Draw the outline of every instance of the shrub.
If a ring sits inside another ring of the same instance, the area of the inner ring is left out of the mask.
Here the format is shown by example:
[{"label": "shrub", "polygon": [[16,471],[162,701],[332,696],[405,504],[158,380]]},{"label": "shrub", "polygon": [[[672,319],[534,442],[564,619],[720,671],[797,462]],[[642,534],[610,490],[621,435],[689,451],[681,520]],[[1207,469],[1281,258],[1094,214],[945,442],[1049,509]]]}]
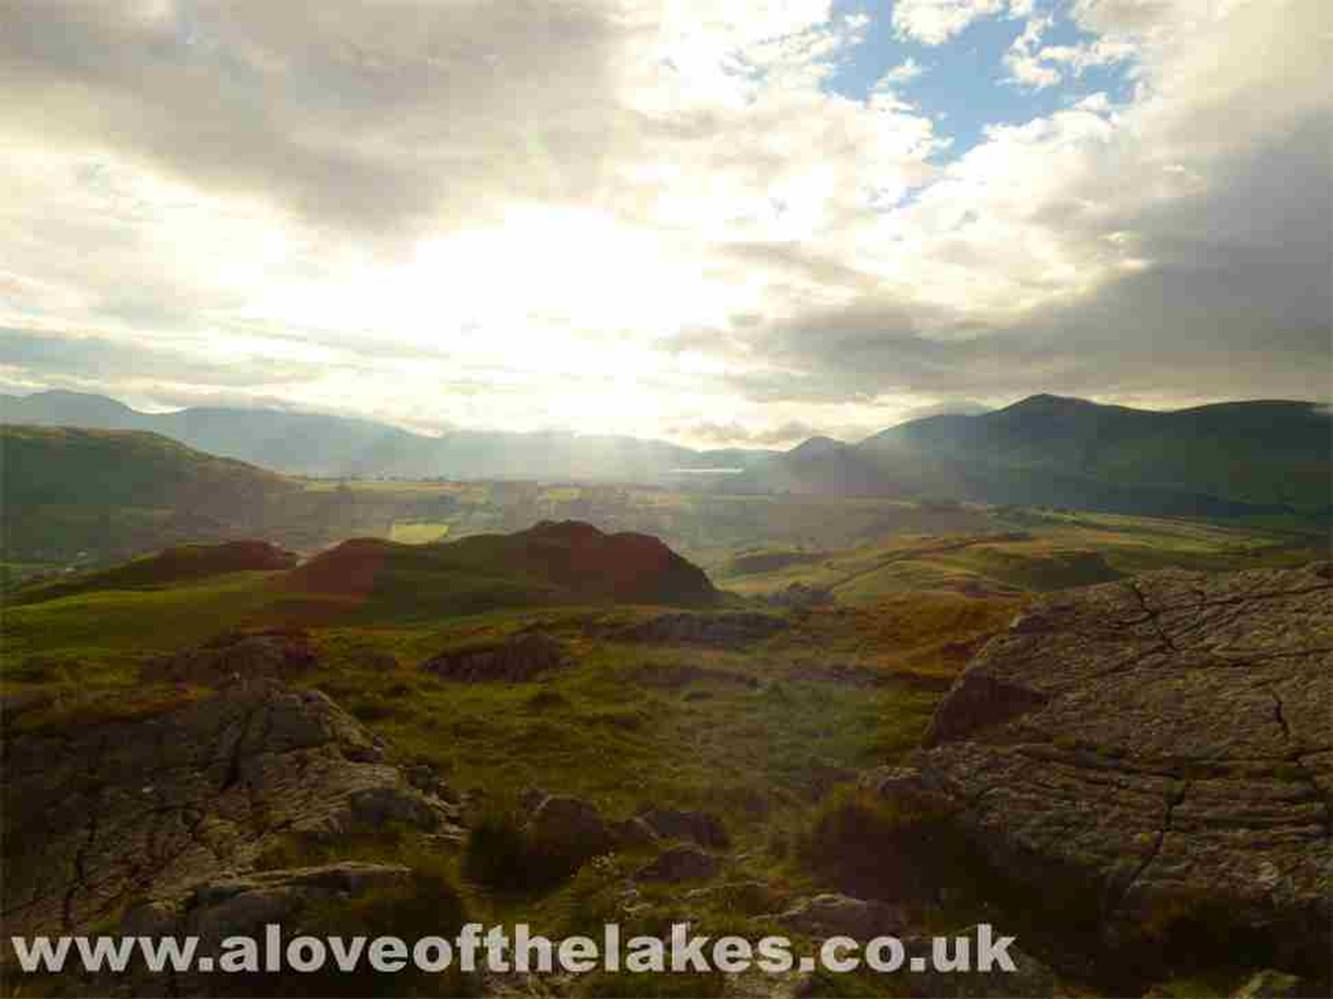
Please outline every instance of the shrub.
[{"label": "shrub", "polygon": [[860,896],[932,903],[970,894],[978,879],[979,862],[944,808],[927,800],[909,797],[887,798],[867,789],[845,786],[833,790],[818,810],[803,848],[809,864],[849,893]]},{"label": "shrub", "polygon": [[525,832],[511,810],[491,809],[481,815],[469,830],[462,861],[462,870],[465,877],[483,886],[503,891],[522,891],[528,888],[529,843]]}]

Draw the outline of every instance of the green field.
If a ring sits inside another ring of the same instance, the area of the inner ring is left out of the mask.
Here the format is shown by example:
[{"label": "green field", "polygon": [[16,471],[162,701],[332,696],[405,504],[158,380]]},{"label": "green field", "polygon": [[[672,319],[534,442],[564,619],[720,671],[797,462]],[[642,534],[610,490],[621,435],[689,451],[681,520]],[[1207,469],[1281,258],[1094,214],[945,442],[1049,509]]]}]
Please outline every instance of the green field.
[{"label": "green field", "polygon": [[450,525],[446,523],[395,521],[391,527],[388,536],[389,540],[407,544],[426,544],[442,540],[448,536],[450,531]]}]

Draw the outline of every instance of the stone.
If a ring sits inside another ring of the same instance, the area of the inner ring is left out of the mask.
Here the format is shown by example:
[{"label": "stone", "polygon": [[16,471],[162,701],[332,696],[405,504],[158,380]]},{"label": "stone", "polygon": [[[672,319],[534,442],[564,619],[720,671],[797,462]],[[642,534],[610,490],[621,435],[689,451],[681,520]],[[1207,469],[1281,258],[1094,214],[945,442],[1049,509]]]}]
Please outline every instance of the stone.
[{"label": "stone", "polygon": [[354,862],[340,862],[315,867],[272,870],[205,881],[167,898],[161,898],[129,908],[120,924],[126,934],[193,934],[210,943],[232,935],[261,935],[266,922],[280,923],[312,902],[353,899],[375,891],[408,886],[412,871],[405,866]]},{"label": "stone", "polygon": [[285,680],[315,665],[317,658],[307,632],[297,628],[273,628],[253,630],[235,630],[224,632],[198,646],[150,658],[145,662],[142,672],[144,679],[152,681],[188,683],[218,687],[234,683],[251,684]]},{"label": "stone", "polygon": [[784,912],[773,917],[774,921],[795,932],[819,939],[835,935],[848,936],[863,943],[878,936],[903,934],[904,918],[899,910],[882,902],[857,898],[835,893],[825,893],[806,899]]},{"label": "stone", "polygon": [[76,728],[10,734],[3,743],[4,921],[13,933],[75,932],[120,909],[133,898],[164,896],[221,875],[248,871],[266,850],[292,835],[327,842],[355,827],[392,821],[408,823],[432,834],[454,830],[454,812],[446,804],[413,788],[377,742],[358,722],[321,693],[270,686],[258,691],[236,685],[144,717],[88,722]]},{"label": "stone", "polygon": [[540,632],[523,632],[500,641],[480,643],[446,651],[422,663],[420,668],[444,680],[469,683],[486,682],[516,683],[525,682],[559,667],[566,662],[563,648],[558,641]]},{"label": "stone", "polygon": [[654,808],[641,811],[637,816],[658,838],[690,840],[702,847],[724,849],[730,845],[730,839],[719,819],[708,813],[699,811]]},{"label": "stone", "polygon": [[613,837],[595,806],[578,798],[564,795],[549,795],[532,812],[527,827],[529,839],[535,849],[579,862],[609,851],[613,845]]},{"label": "stone", "polygon": [[631,849],[650,846],[658,842],[658,834],[651,826],[640,817],[635,816],[625,820],[611,823],[609,831],[617,847],[623,849]]},{"label": "stone", "polygon": [[670,848],[662,852],[650,863],[637,872],[636,879],[642,881],[675,883],[683,881],[708,879],[715,875],[719,865],[714,857],[694,846],[683,845]]},{"label": "stone", "polygon": [[908,785],[951,802],[955,823],[1004,884],[1053,927],[1091,926],[1094,937],[1066,941],[1096,955],[1106,972],[1170,970],[1175,955],[1190,951],[1193,960],[1226,964],[1225,940],[1243,940],[1277,969],[1328,981],[1333,877],[1333,585],[1323,564],[1296,569],[1263,569],[1216,575],[1171,570],[1055,594],[1041,601],[977,654],[938,708]]},{"label": "stone", "polygon": [[[277,925],[280,947],[303,935],[322,939],[333,933],[349,941],[389,934],[410,941],[425,933],[454,937],[464,918],[464,906],[454,886],[437,874],[396,864],[341,861],[322,865],[218,876],[130,907],[119,922],[118,934],[139,936],[197,937],[197,953],[216,961],[225,951],[221,942],[234,937],[250,937],[264,947],[269,925]],[[261,956],[256,971],[219,976],[208,971],[186,971],[163,975],[133,964],[125,974],[87,976],[77,994],[118,995],[208,996],[375,995],[384,987],[384,977],[363,961],[356,971],[341,971],[331,959],[321,971],[265,973]],[[393,990],[409,994],[476,994],[460,977],[427,976],[408,968],[396,973]]]}]

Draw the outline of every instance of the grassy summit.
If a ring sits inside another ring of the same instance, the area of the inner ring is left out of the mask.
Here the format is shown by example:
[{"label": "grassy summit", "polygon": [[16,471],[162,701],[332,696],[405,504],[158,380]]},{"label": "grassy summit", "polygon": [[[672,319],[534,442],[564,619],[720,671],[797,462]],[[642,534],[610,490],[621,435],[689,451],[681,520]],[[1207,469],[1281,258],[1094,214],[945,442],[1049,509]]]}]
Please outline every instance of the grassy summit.
[{"label": "grassy summit", "polygon": [[504,607],[605,602],[695,606],[714,604],[719,597],[704,573],[655,538],[635,533],[607,534],[588,524],[570,521],[559,523],[543,522],[525,531],[507,535],[480,535],[446,543],[411,545],[376,539],[352,539],[316,556],[292,573],[286,583],[293,592],[331,598],[359,608],[359,615],[403,617],[475,612]]}]

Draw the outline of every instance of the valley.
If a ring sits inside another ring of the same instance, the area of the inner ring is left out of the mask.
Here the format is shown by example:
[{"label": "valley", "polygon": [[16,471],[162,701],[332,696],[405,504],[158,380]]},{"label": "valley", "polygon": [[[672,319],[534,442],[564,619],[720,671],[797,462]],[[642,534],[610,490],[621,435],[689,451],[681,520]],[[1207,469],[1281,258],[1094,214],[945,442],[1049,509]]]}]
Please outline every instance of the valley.
[{"label": "valley", "polygon": [[[6,784],[6,923],[34,931],[109,926],[181,929],[202,918],[245,932],[244,917],[197,907],[227,884],[257,905],[277,890],[291,924],[355,928],[362,917],[418,933],[423,912],[527,923],[550,936],[595,931],[606,921],[649,935],[683,919],[705,933],[784,931],[812,941],[833,932],[923,934],[988,922],[1020,932],[1022,979],[977,975],[949,982],[962,995],[1053,994],[1229,994],[1259,973],[1322,982],[1305,934],[1326,914],[1280,908],[1301,946],[1286,952],[1261,935],[1252,953],[1226,956],[1205,940],[1177,961],[1162,949],[1225,903],[1227,934],[1263,923],[1265,910],[1231,880],[1196,904],[1136,851],[1153,836],[1154,793],[1189,786],[1230,801],[1227,823],[1250,830],[1263,800],[1289,801],[1290,836],[1303,837],[1327,808],[1317,717],[1328,696],[1325,540],[1291,521],[1163,517],[933,498],[673,490],[656,484],[309,480],[202,453],[150,432],[4,427],[7,583],[0,606]],[[514,975],[401,978],[400,994],[571,995],[939,995],[940,980],[871,975],[730,976],[713,972],[664,978],[598,974],[551,983]],[[1120,884],[1126,865],[1141,866],[1146,909],[1081,912],[1067,928],[1024,883],[1053,877],[1070,898]],[[970,759],[991,759],[997,789],[1042,837],[1041,856],[1015,867],[1002,816],[974,805]],[[1028,772],[1092,802],[1107,772],[1126,787],[1120,809],[1135,833],[1081,826],[1087,804],[1032,803]],[[1265,722],[1234,720],[1256,743],[1247,758],[1213,742],[1234,698],[1271,712],[1253,684],[1272,685],[1292,749],[1273,748]],[[1091,702],[1137,697],[1141,743]],[[1298,852],[1272,855],[1298,879],[1301,906],[1320,891]],[[1200,711],[1161,729],[1183,684]],[[322,893],[349,883],[365,896],[330,909]],[[1119,668],[1140,670],[1132,688],[1100,677]],[[1050,675],[1025,673],[1031,656],[1045,656]],[[157,803],[137,810],[133,780]],[[1126,976],[1119,956],[1130,955],[1144,970]],[[85,988],[56,977],[52,995]],[[357,983],[320,977],[315,991]]]}]

